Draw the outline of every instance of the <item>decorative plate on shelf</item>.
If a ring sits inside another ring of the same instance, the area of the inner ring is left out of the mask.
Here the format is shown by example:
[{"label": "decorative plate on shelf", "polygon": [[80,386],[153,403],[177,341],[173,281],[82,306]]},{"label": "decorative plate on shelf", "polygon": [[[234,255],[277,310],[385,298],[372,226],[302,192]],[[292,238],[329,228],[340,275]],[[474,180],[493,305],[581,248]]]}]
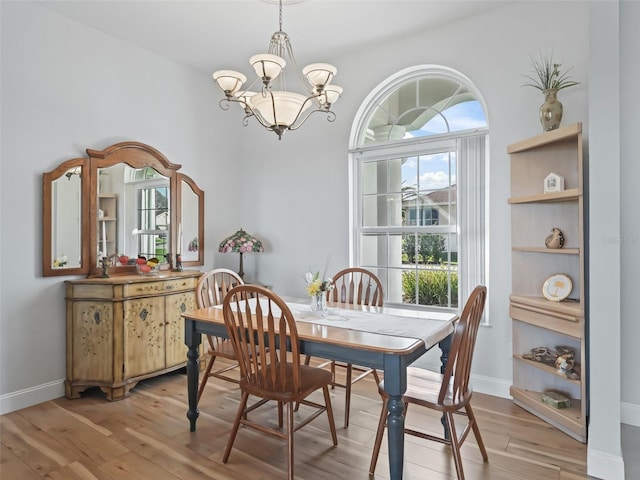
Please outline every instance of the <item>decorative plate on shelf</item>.
[{"label": "decorative plate on shelf", "polygon": [[559,302],[567,298],[573,287],[571,278],[567,275],[558,273],[550,276],[543,284],[542,293],[547,300]]}]

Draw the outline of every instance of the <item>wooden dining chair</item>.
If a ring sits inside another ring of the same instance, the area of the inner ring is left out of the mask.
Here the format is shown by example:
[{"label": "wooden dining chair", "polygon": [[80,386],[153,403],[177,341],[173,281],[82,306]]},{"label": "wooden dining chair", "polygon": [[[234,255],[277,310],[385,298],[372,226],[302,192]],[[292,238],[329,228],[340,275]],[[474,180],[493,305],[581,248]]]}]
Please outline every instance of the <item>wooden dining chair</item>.
[{"label": "wooden dining chair", "polygon": [[[256,285],[240,285],[229,291],[223,302],[223,311],[226,328],[240,366],[241,377],[240,386],[242,397],[237,411],[223,458],[223,463],[227,462],[239,428],[241,424],[272,435],[287,439],[288,461],[288,479],[294,479],[294,432],[306,425],[323,413],[327,413],[333,445],[337,446],[337,437],[328,386],[332,383],[332,374],[326,370],[301,364],[299,340],[295,320],[288,306],[278,295],[267,289]],[[262,423],[251,421],[247,414],[269,401],[276,401],[278,405],[278,428],[274,429]],[[304,419],[294,424],[294,403],[313,407],[313,411]],[[308,400],[307,396],[320,389],[324,392],[324,405]],[[286,403],[287,409],[287,426],[283,432],[283,407]],[[260,399],[251,405],[247,403],[250,395]],[[255,350],[259,352],[259,356],[254,355]]]},{"label": "wooden dining chair", "polygon": [[[204,308],[218,305],[222,305],[223,300],[226,294],[234,287],[244,283],[242,279],[238,274],[231,270],[219,268],[207,272],[200,277],[196,287],[196,299],[198,308]],[[239,379],[224,374],[238,366],[232,344],[227,339],[207,335],[207,339],[209,346],[207,353],[208,357],[206,368],[198,390],[198,401],[200,400],[209,377],[215,377],[238,384]],[[234,362],[233,364],[217,370],[212,370],[217,357],[225,358]]]},{"label": "wooden dining chair", "polygon": [[[470,431],[473,431],[484,461],[488,461],[488,457],[474,413],[471,407],[472,390],[469,380],[474,349],[478,329],[485,305],[487,291],[485,286],[477,286],[470,295],[465,305],[459,321],[456,324],[451,348],[444,375],[416,367],[408,367],[407,372],[407,390],[403,397],[405,405],[405,416],[409,405],[414,404],[442,412],[445,420],[446,434],[441,437],[405,427],[405,433],[451,446],[456,471],[459,480],[465,480],[460,450]],[[384,390],[384,381],[379,384],[379,391],[383,399],[383,404],[380,417],[370,466],[369,475],[374,475],[376,465],[386,424],[388,396]],[[467,424],[459,435],[454,422],[454,414],[467,416]]]},{"label": "wooden dining chair", "polygon": [[[340,270],[332,277],[333,289],[327,292],[327,300],[344,304],[378,306],[383,306],[383,290],[381,282],[375,274],[363,268],[354,267]],[[339,362],[331,361],[319,365],[320,368],[330,364],[334,380],[332,387],[336,386],[345,388],[345,402],[344,427],[347,428],[349,424],[351,395],[352,385],[361,380],[371,373],[374,377],[377,384],[381,381],[376,370]],[[346,378],[344,383],[335,382],[335,374],[336,366],[346,368]],[[307,366],[310,362],[310,358],[308,355],[304,361]],[[354,369],[357,376],[353,378]]]}]

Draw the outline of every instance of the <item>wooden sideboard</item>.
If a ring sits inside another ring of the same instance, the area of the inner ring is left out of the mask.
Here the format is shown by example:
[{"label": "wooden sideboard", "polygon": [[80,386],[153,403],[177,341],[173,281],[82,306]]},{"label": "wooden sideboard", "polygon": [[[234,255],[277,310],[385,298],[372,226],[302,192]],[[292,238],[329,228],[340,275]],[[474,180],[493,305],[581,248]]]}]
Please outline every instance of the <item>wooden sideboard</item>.
[{"label": "wooden sideboard", "polygon": [[119,400],[125,397],[138,381],[184,367],[187,360],[187,349],[184,342],[184,319],[180,316],[184,311],[196,308],[195,288],[201,272],[195,271],[163,272],[157,275],[130,275],[66,281],[66,370],[65,393],[68,398],[79,398],[81,392],[90,387],[99,387],[106,395],[109,400]]}]

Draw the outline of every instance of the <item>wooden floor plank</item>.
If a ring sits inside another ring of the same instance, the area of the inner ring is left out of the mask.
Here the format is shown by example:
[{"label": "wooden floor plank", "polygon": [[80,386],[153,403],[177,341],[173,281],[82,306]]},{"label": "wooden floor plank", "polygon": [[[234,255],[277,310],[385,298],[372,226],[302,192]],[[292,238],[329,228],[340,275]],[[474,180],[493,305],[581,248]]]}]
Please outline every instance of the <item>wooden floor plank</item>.
[{"label": "wooden floor plank", "polygon": [[[0,478],[26,480],[227,480],[278,480],[286,477],[286,441],[246,428],[241,428],[227,465],[221,461],[240,396],[238,385],[216,379],[209,381],[199,406],[200,414],[195,432],[190,432],[187,417],[186,377],[182,371],[139,382],[126,399],[108,402],[99,389],[88,389],[79,400],[62,398],[0,416]],[[466,477],[474,480],[569,480],[586,479],[586,447],[507,400],[476,393],[472,402],[489,456],[489,463],[484,463],[472,435],[461,449]],[[295,434],[295,473],[298,480],[369,479],[368,470],[381,404],[375,383],[367,377],[353,387],[350,428],[341,428],[344,409],[344,388],[331,389],[339,446],[332,446],[326,416],[321,416]],[[405,446],[405,480],[454,480],[456,474],[449,447],[407,435]],[[407,417],[407,423],[440,434],[442,429],[438,413],[413,406]],[[375,474],[375,480],[389,479],[386,435]],[[256,411],[253,418],[275,425],[275,405]]]}]

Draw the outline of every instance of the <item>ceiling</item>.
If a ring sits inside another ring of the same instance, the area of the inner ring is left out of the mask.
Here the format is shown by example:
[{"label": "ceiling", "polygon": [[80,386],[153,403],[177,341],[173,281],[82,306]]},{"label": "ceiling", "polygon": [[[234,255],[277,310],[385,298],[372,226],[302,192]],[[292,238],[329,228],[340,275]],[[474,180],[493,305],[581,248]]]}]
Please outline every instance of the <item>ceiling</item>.
[{"label": "ceiling", "polygon": [[[153,52],[209,74],[222,67],[249,72],[248,58],[253,54],[266,52],[271,35],[279,28],[278,5],[270,0],[47,0],[36,2],[47,8]],[[283,0],[283,30],[290,36],[297,62],[300,66],[315,62],[330,62],[334,56],[363,48],[367,45],[437,27],[505,4],[504,0]]]}]

